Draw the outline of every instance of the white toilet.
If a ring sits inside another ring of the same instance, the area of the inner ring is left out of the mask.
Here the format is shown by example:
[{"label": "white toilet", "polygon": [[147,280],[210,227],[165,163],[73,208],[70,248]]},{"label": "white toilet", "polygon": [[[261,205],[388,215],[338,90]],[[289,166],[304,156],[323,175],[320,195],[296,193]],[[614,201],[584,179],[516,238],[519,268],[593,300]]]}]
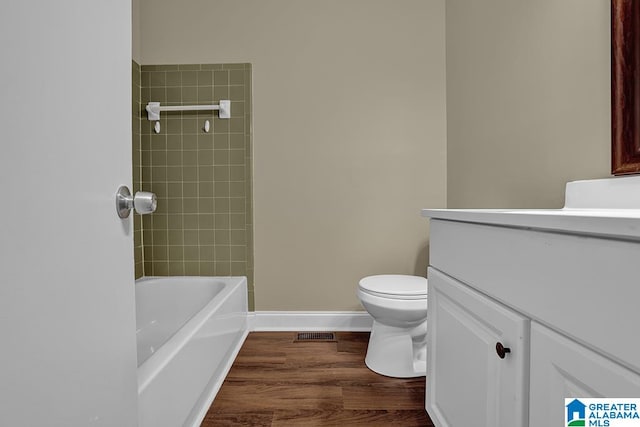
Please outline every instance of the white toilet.
[{"label": "white toilet", "polygon": [[386,376],[402,378],[424,376],[426,372],[427,295],[427,278],[407,275],[377,275],[363,278],[359,283],[357,294],[363,306],[374,319],[365,362],[372,371]]}]

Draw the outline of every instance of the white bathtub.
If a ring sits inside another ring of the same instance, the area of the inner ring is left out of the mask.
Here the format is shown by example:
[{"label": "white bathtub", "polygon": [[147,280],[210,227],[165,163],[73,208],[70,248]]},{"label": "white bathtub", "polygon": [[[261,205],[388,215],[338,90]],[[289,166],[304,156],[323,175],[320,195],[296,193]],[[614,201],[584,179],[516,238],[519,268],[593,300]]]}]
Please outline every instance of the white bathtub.
[{"label": "white bathtub", "polygon": [[138,349],[138,363],[139,427],[173,427],[199,425],[226,376],[247,334],[247,283],[245,277],[153,277],[136,280],[136,314]]}]

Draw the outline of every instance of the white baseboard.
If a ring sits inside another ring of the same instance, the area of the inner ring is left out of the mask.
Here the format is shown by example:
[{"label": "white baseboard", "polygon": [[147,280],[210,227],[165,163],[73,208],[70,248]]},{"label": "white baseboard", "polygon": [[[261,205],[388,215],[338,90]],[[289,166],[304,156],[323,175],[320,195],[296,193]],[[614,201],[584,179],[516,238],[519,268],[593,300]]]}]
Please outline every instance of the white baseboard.
[{"label": "white baseboard", "polygon": [[367,312],[359,311],[312,311],[308,312],[298,311],[258,311],[249,313],[249,331],[355,331],[370,331],[373,321],[372,317]]}]

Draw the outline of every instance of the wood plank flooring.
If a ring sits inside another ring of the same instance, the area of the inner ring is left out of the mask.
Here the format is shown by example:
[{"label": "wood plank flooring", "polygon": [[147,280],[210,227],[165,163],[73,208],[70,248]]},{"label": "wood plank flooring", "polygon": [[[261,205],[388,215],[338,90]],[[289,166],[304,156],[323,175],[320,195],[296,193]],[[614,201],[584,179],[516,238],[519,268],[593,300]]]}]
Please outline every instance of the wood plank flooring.
[{"label": "wood plank flooring", "polygon": [[424,398],[425,382],[424,377],[412,379],[398,379],[381,376],[370,371],[364,363],[369,333],[336,332],[337,342],[294,342],[295,332],[254,332],[249,335],[201,426],[205,427],[238,426],[399,426],[407,427],[434,426],[424,410]]}]

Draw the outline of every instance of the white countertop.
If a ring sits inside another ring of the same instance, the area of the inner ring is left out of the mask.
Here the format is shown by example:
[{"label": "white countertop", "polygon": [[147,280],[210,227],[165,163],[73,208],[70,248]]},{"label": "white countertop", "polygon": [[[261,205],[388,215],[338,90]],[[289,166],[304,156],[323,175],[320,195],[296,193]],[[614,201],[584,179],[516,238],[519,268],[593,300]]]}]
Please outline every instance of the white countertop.
[{"label": "white countertop", "polygon": [[422,209],[422,216],[434,219],[533,229],[571,233],[604,236],[625,239],[640,240],[640,209],[608,209],[565,208],[561,209],[524,209],[520,210],[506,209]]},{"label": "white countertop", "polygon": [[565,208],[559,209],[423,209],[421,215],[434,219],[544,230],[577,234],[584,234],[630,240],[640,240],[640,175],[567,182],[565,196]]}]

